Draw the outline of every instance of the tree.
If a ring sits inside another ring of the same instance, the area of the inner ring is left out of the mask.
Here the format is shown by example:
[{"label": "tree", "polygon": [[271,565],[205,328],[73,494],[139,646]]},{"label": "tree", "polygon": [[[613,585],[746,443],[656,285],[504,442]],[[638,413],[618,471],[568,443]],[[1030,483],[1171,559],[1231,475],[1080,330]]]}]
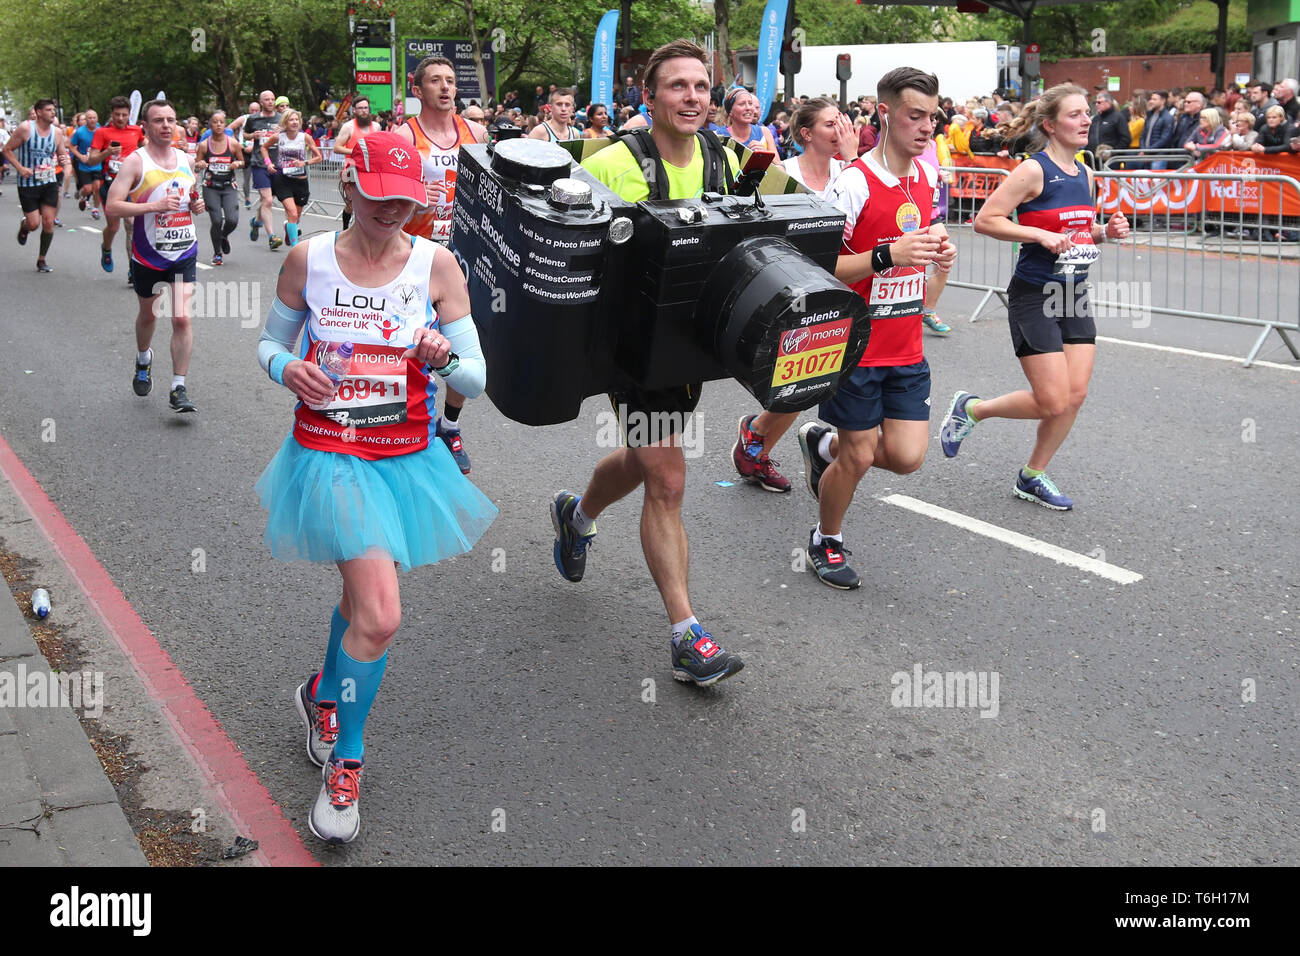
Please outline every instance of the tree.
[{"label": "tree", "polygon": [[731,43],[730,21],[732,0],[715,0],[714,5],[717,46],[722,66],[722,75],[720,79],[722,85],[729,87],[736,76],[733,69],[733,55]]},{"label": "tree", "polygon": [[[849,3],[845,0],[797,0],[797,15],[809,45],[927,42],[945,38],[961,16],[951,9],[939,8],[933,11],[925,7]],[[766,0],[741,0],[733,18],[735,36],[748,45],[756,45]]]},{"label": "tree", "polygon": [[[1044,60],[1103,55],[1126,55],[1203,52],[1212,46],[1218,19],[1218,6],[1210,0],[1113,0],[1107,3],[1044,7],[1037,9],[1030,20],[1032,37],[1040,46]],[[1023,35],[1023,21],[1006,14],[992,12],[980,15],[963,15],[956,23],[955,40],[993,39],[1003,43],[1019,43]],[[1247,0],[1231,0],[1229,10],[1228,50],[1250,50],[1250,36],[1246,28]]]}]

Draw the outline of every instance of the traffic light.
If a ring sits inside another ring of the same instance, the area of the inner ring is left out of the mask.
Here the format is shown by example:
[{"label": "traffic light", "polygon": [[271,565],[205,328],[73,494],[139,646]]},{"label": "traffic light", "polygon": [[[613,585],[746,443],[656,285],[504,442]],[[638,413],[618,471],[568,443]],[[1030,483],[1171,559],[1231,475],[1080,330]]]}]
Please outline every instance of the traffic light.
[{"label": "traffic light", "polygon": [[837,80],[844,82],[851,79],[851,55],[846,53],[837,55],[836,62],[836,74]]},{"label": "traffic light", "polygon": [[788,76],[796,75],[801,71],[802,59],[802,46],[792,37],[785,40],[782,45],[780,64],[780,70],[783,75]]}]

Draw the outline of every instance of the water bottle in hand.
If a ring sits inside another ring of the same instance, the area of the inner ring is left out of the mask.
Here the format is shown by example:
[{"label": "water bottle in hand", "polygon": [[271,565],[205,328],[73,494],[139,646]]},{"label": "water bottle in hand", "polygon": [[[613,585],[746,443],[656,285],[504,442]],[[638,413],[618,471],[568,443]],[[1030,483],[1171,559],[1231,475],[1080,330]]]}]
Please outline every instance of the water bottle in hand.
[{"label": "water bottle in hand", "polygon": [[[354,346],[349,340],[341,343],[327,342],[318,344],[317,363],[320,368],[335,384],[336,388],[349,375]],[[334,399],[333,395],[324,404],[309,406],[317,410],[325,408]]]}]

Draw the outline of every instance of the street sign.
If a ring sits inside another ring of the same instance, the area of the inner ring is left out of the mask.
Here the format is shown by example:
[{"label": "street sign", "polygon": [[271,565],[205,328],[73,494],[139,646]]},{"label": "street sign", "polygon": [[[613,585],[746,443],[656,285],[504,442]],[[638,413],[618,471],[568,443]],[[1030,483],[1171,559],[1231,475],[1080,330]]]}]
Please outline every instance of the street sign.
[{"label": "street sign", "polygon": [[1040,75],[1040,46],[1034,42],[1025,47],[1024,64],[1024,74],[1036,77]]}]

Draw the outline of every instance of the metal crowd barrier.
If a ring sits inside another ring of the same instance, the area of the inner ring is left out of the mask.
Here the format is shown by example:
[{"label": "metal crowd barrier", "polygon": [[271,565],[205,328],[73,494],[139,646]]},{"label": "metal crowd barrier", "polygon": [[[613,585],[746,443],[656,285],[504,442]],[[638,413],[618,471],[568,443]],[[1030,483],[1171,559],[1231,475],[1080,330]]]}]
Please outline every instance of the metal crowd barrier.
[{"label": "metal crowd barrier", "polygon": [[[1135,327],[1154,313],[1259,327],[1261,332],[1243,363],[1247,368],[1255,361],[1271,331],[1276,332],[1296,360],[1300,354],[1289,333],[1300,334],[1300,262],[1282,252],[1295,250],[1285,226],[1300,223],[1300,218],[1283,215],[1287,206],[1300,211],[1300,181],[1288,176],[1122,170],[1101,170],[1096,175],[1099,184],[1113,180],[1121,209],[1130,210],[1131,237],[1103,254],[1090,272],[1093,309],[1135,318]],[[1212,232],[1191,240],[1200,219]],[[1276,195],[1270,197],[1263,184],[1277,184]],[[1233,205],[1239,212],[1221,211]],[[1103,209],[1102,222],[1111,214]],[[1217,220],[1219,235],[1212,234]]]},{"label": "metal crowd barrier", "polygon": [[947,227],[959,252],[946,283],[950,286],[985,292],[969,321],[975,322],[992,297],[996,296],[1003,306],[1007,306],[1006,291],[1018,253],[1018,244],[1008,243],[977,235],[972,227],[973,220],[983,203],[1010,174],[1010,170],[998,167],[941,166],[941,177],[952,180],[947,187]]},{"label": "metal crowd barrier", "polygon": [[[1300,262],[1294,252],[1300,250],[1300,215],[1286,215],[1288,209],[1300,213],[1300,182],[1288,176],[1104,169],[1096,173],[1099,197],[1106,202],[1099,221],[1107,221],[1113,208],[1121,208],[1131,223],[1128,240],[1106,242],[1099,261],[1088,271],[1092,305],[1097,316],[1132,317],[1135,329],[1147,326],[1153,313],[1260,328],[1260,333],[1242,364],[1248,367],[1255,361],[1271,332],[1276,332],[1294,358],[1300,357],[1293,334],[1300,335]],[[985,292],[970,320],[976,321],[994,296],[1007,307],[1005,290],[1013,272],[1019,245],[976,235],[970,220],[1008,171],[970,167],[946,167],[956,180],[949,193],[948,226],[960,251],[948,285]]]},{"label": "metal crowd barrier", "polygon": [[339,189],[340,175],[343,164],[343,157],[323,150],[325,158],[322,162],[308,166],[308,179],[310,194],[310,201],[303,211],[328,216],[335,219],[340,218],[344,207],[343,199]]},{"label": "metal crowd barrier", "polygon": [[1137,169],[1151,170],[1155,164],[1160,164],[1164,171],[1178,172],[1194,165],[1202,157],[1194,157],[1185,149],[1177,148],[1167,149],[1113,149],[1104,155],[1101,168],[1109,170],[1122,167],[1130,170]]}]

